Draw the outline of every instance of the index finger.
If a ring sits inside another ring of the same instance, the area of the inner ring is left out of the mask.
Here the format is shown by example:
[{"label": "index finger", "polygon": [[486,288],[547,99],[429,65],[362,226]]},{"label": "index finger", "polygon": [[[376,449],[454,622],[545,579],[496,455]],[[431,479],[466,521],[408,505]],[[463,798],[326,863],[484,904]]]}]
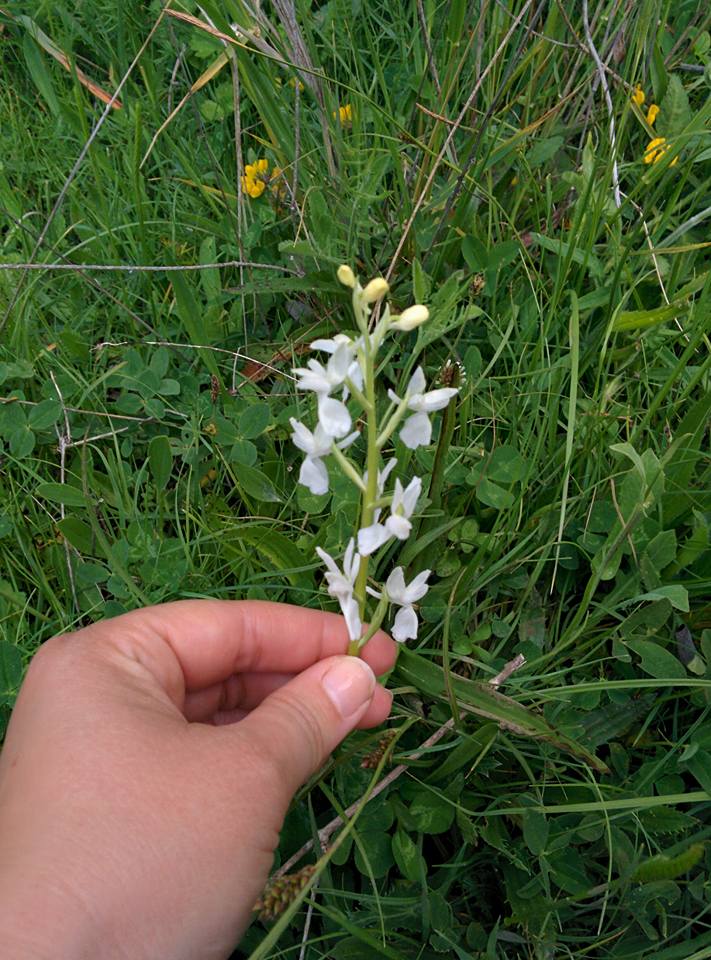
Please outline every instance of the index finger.
[{"label": "index finger", "polygon": [[[235,673],[265,671],[297,674],[320,659],[347,652],[348,636],[344,620],[340,615],[302,607],[265,601],[184,600],[134,611],[94,626],[104,630],[121,631],[111,636],[114,643],[139,642],[142,653],[153,659],[161,646],[170,650],[180,666],[186,690],[196,690],[220,682]],[[396,644],[384,631],[378,631],[360,653],[377,676],[393,668],[396,656]],[[164,687],[172,686],[165,677]]]}]

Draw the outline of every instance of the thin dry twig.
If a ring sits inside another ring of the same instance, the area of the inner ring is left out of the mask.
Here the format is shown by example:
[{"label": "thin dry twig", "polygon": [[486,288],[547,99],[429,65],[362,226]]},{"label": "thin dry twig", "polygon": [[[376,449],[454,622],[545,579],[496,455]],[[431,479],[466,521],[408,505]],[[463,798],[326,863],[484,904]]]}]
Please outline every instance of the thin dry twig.
[{"label": "thin dry twig", "polygon": [[616,129],[614,115],[614,109],[604,66],[593,40],[590,27],[588,9],[588,0],[583,0],[582,6],[583,26],[587,45],[596,65],[600,84],[602,88],[609,115],[609,137],[612,156],[612,178],[614,202],[618,210],[622,205],[617,158]]},{"label": "thin dry twig", "polygon": [[[58,441],[58,447],[60,458],[60,470],[59,481],[62,486],[66,481],[66,452],[68,445],[72,443],[71,432],[68,414],[61,391],[55,376],[54,371],[50,370],[50,377],[61,406],[64,420],[64,430],[55,425]],[[73,570],[69,543],[67,539],[63,537],[66,564],[75,613],[79,611],[79,607]],[[65,518],[65,504],[60,502],[60,517],[63,522]]]}]

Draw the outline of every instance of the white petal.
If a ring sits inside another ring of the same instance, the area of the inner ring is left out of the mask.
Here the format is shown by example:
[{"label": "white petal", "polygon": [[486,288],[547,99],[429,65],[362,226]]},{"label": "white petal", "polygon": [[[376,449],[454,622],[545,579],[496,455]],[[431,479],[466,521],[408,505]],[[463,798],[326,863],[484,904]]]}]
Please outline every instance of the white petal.
[{"label": "white petal", "polygon": [[346,577],[353,583],[357,577],[360,565],[360,554],[355,552],[355,539],[350,537],[345,553],[343,566]]},{"label": "white petal", "polygon": [[342,450],[346,449],[352,445],[360,436],[360,432],[356,430],[337,443],[338,448]]},{"label": "white petal", "polygon": [[418,366],[411,378],[407,388],[407,394],[411,396],[422,393],[426,385],[426,381],[424,373],[421,366]]},{"label": "white petal", "polygon": [[363,556],[369,556],[390,539],[390,535],[386,527],[377,523],[358,531],[358,547],[359,553]]},{"label": "white petal", "polygon": [[308,454],[312,452],[313,444],[313,434],[304,424],[292,417],[289,421],[293,430],[291,437],[293,443],[302,451]]},{"label": "white petal", "polygon": [[318,339],[309,345],[311,350],[318,350],[332,354],[333,354],[339,345],[343,343],[350,344],[351,342],[350,338],[344,334],[337,334],[331,339]]},{"label": "white petal", "polygon": [[388,389],[387,394],[392,403],[399,405],[401,401],[399,397],[396,395],[392,389]]},{"label": "white petal", "polygon": [[320,394],[318,400],[318,410],[319,422],[325,433],[334,438],[343,437],[349,433],[351,426],[351,418],[347,408],[341,401]]},{"label": "white petal", "polygon": [[416,639],[418,624],[417,616],[412,606],[407,605],[402,607],[398,612],[395,618],[391,632],[393,638],[398,642],[404,642],[408,639]]},{"label": "white petal", "polygon": [[363,374],[359,362],[357,361],[352,362],[348,370],[348,377],[356,388],[361,391],[363,390],[364,380]]},{"label": "white petal", "polygon": [[431,439],[432,431],[432,426],[426,413],[420,412],[408,417],[400,431],[399,438],[409,449],[415,449],[420,446],[429,444]]},{"label": "white petal", "polygon": [[384,467],[382,471],[379,471],[378,478],[378,489],[379,495],[383,495],[385,484],[390,474],[397,464],[397,458],[391,458]]},{"label": "white petal", "polygon": [[329,379],[333,386],[340,385],[348,375],[349,369],[353,360],[352,346],[348,343],[339,343],[328,362],[327,370]]},{"label": "white petal", "polygon": [[429,569],[421,572],[413,579],[407,587],[406,591],[409,602],[413,603],[423,598],[426,594],[429,588],[426,582],[431,572]]},{"label": "white petal", "polygon": [[402,500],[402,505],[405,517],[410,517],[414,511],[420,495],[422,487],[422,483],[421,478],[414,476],[403,493]]},{"label": "white petal", "polygon": [[405,540],[409,537],[412,527],[411,522],[403,516],[397,515],[391,515],[387,520],[385,526],[390,535],[400,540]]},{"label": "white petal", "polygon": [[440,388],[423,394],[415,395],[408,401],[408,408],[414,411],[420,411],[431,412],[443,409],[458,392],[457,388]]},{"label": "white petal", "polygon": [[399,566],[394,569],[389,575],[385,585],[385,591],[392,602],[397,604],[401,604],[409,602],[406,598],[406,591],[403,568]]},{"label": "white petal", "polygon": [[359,609],[357,601],[351,596],[350,598],[339,600],[343,615],[346,622],[348,632],[350,640],[356,640],[360,639],[362,631],[362,625],[359,613]]},{"label": "white petal", "polygon": [[307,456],[301,465],[299,477],[299,483],[307,487],[313,494],[318,495],[326,493],[329,487],[329,480],[327,468],[321,459]]},{"label": "white petal", "polygon": [[316,552],[329,571],[334,574],[338,574],[339,570],[332,556],[320,547],[316,547]]}]

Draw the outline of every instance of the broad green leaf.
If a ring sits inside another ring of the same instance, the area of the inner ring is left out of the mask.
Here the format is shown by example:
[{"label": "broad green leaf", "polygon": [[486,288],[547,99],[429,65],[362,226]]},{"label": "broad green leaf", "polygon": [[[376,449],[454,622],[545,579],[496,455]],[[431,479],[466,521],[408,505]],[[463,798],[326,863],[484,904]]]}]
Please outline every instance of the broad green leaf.
[{"label": "broad green leaf", "polygon": [[526,473],[526,464],[523,458],[516,448],[510,445],[504,444],[494,448],[486,467],[486,476],[497,483],[510,484],[522,481]]},{"label": "broad green leaf", "polygon": [[685,314],[689,308],[687,304],[672,304],[646,310],[622,311],[617,314],[612,326],[613,331],[634,331],[663,323]]},{"label": "broad green leaf", "polygon": [[10,453],[16,458],[21,459],[30,455],[34,449],[36,440],[34,432],[27,426],[22,426],[11,434],[9,440]]},{"label": "broad green leaf", "polygon": [[419,793],[417,797],[411,804],[408,811],[418,830],[426,834],[439,834],[449,829],[453,822],[456,809],[455,805],[446,801],[434,791],[427,791],[423,789]]},{"label": "broad green leaf", "polygon": [[506,509],[512,506],[515,499],[512,492],[504,489],[491,481],[485,476],[481,476],[477,482],[475,488],[477,498],[483,503],[496,509],[501,510]]},{"label": "broad green leaf", "polygon": [[543,138],[536,140],[526,154],[526,160],[530,167],[535,168],[541,166],[549,160],[556,154],[563,144],[564,140],[562,136],[557,135],[547,138]]},{"label": "broad green leaf", "polygon": [[703,750],[698,750],[689,760],[685,762],[685,766],[694,777],[703,789],[711,793],[711,752]]},{"label": "broad green leaf", "polygon": [[271,409],[269,403],[255,403],[247,407],[240,416],[237,428],[239,435],[244,439],[251,440],[261,435],[267,427],[271,419]]},{"label": "broad green leaf", "polygon": [[565,259],[570,258],[575,262],[588,268],[592,277],[603,281],[605,272],[603,266],[597,257],[588,249],[575,246],[565,241],[551,238],[536,232],[530,234],[544,249]]},{"label": "broad green leaf", "polygon": [[4,640],[0,640],[0,694],[13,694],[19,686],[22,678],[23,668],[22,656],[20,650],[13,644]]},{"label": "broad green leaf", "polygon": [[405,830],[398,829],[392,837],[392,852],[396,863],[403,877],[413,882],[419,882],[422,876],[426,875],[426,866],[416,844]]},{"label": "broad green leaf", "polygon": [[236,463],[248,466],[252,466],[256,463],[258,455],[258,451],[255,445],[251,441],[238,439],[232,446],[230,450],[229,457],[230,462]]},{"label": "broad green leaf", "polygon": [[49,398],[41,402],[31,409],[28,415],[28,422],[31,428],[35,430],[43,430],[49,428],[58,420],[61,415],[62,409],[61,405],[57,399]]},{"label": "broad green leaf", "polygon": [[525,843],[534,856],[539,856],[545,851],[548,840],[550,826],[544,814],[535,809],[529,809],[523,815],[523,835]]},{"label": "broad green leaf", "polygon": [[621,606],[627,606],[633,603],[645,601],[651,601],[668,600],[674,608],[684,612],[689,612],[689,605],[688,592],[685,587],[678,584],[667,585],[637,596],[625,601]]},{"label": "broad green leaf", "polygon": [[272,502],[277,503],[282,502],[282,498],[274,487],[270,479],[258,468],[241,463],[235,470],[238,487],[248,495],[262,502]]},{"label": "broad green leaf", "polygon": [[669,139],[676,137],[683,131],[690,122],[692,118],[688,95],[680,77],[676,74],[669,75],[666,91],[661,103],[658,124],[659,134]]},{"label": "broad green leaf", "polygon": [[57,522],[57,527],[70,544],[82,553],[89,554],[93,552],[96,543],[92,529],[88,524],[74,516],[69,515]]},{"label": "broad green leaf", "polygon": [[89,502],[82,491],[70,485],[51,482],[46,482],[38,485],[35,490],[36,496],[54,503],[63,504],[66,506],[83,507],[89,507]]},{"label": "broad green leaf", "polygon": [[357,868],[364,876],[372,876],[376,879],[383,878],[394,862],[390,835],[384,831],[359,831],[356,822],[355,833],[355,852],[354,861]]},{"label": "broad green leaf", "polygon": [[687,677],[687,671],[675,655],[658,644],[645,640],[638,639],[626,641],[626,645],[641,657],[641,668],[644,672],[657,679],[683,679]]},{"label": "broad green leaf", "polygon": [[171,474],[173,462],[173,455],[168,437],[164,435],[159,435],[152,438],[148,448],[148,455],[151,472],[157,488],[160,492],[164,491]]}]

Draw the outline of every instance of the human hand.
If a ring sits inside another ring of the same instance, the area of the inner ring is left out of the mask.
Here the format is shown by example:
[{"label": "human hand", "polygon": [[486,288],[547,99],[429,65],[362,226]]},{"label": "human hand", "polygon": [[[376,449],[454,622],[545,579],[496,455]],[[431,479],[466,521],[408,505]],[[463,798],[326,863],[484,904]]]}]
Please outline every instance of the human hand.
[{"label": "human hand", "polygon": [[395,643],[380,631],[357,657],[342,657],[349,639],[341,616],[269,602],[181,601],[136,611],[48,641],[34,658],[17,700],[0,761],[0,939],[6,956],[34,960],[53,958],[202,960],[227,957],[249,921],[251,910],[267,879],[285,813],[294,794],[352,728],[376,726],[388,717],[392,696],[373,679],[394,665]]}]

